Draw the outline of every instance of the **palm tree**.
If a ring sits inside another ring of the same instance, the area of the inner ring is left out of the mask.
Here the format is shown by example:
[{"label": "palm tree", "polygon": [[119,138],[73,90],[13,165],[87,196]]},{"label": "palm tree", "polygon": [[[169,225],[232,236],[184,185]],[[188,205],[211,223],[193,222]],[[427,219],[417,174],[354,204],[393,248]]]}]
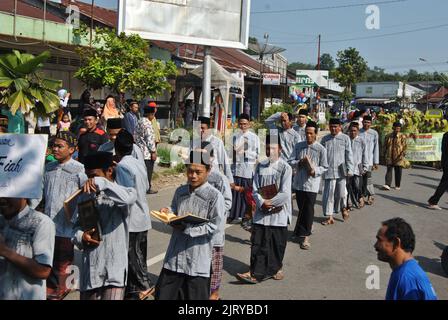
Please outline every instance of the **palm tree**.
[{"label": "palm tree", "polygon": [[44,78],[39,72],[42,67],[44,62],[50,57],[50,53],[46,51],[36,56],[15,50],[11,53],[0,55],[0,105],[7,105],[13,115],[19,108],[24,114],[33,111],[35,115],[45,115],[55,111],[59,108],[59,98],[56,91],[62,86],[62,81]]}]

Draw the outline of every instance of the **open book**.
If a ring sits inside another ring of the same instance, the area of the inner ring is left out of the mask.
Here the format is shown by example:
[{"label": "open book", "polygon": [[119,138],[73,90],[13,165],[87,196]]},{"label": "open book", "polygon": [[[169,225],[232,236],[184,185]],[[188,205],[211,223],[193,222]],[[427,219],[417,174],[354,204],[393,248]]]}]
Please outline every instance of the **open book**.
[{"label": "open book", "polygon": [[78,203],[78,199],[83,190],[81,189],[79,189],[68,198],[64,201],[63,205],[66,219],[70,222],[75,211]]},{"label": "open book", "polygon": [[177,225],[182,223],[199,224],[204,223],[209,221],[209,220],[189,213],[185,215],[179,216],[173,213],[165,213],[158,211],[153,210],[149,213],[157,219],[169,225]]}]

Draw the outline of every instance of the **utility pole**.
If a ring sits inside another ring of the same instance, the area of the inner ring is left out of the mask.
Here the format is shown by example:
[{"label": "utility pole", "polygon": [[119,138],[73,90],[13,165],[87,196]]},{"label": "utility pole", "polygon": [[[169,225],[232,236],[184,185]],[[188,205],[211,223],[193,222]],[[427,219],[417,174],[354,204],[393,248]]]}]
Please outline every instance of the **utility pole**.
[{"label": "utility pole", "polygon": [[[317,70],[320,71],[320,62],[321,40],[321,36],[319,33],[318,40],[318,51],[317,66]],[[317,98],[320,94],[320,87],[318,86],[316,93],[316,99],[315,97],[316,105],[316,109],[317,107]],[[312,102],[310,98],[310,109],[312,109]]]},{"label": "utility pole", "polygon": [[92,47],[92,42],[93,26],[93,16],[94,4],[94,0],[92,0],[91,7],[91,18],[90,35],[90,47]]}]

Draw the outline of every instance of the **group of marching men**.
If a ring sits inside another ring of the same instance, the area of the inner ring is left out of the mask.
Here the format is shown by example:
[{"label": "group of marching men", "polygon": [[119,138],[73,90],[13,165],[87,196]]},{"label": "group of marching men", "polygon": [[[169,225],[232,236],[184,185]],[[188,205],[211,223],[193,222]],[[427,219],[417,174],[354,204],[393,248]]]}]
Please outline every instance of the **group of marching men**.
[{"label": "group of marching men", "polygon": [[[42,199],[0,198],[0,259],[0,295],[0,299],[62,299],[70,290],[67,280],[67,267],[73,264],[74,244],[82,251],[79,287],[82,299],[145,299],[151,294],[161,300],[179,299],[196,300],[218,299],[222,276],[225,223],[251,213],[251,246],[250,271],[236,275],[242,282],[255,283],[271,278],[278,280],[283,279],[282,263],[287,241],[287,228],[292,220],[292,192],[296,193],[299,215],[294,232],[302,249],[309,249],[315,202],[322,178],[324,182],[323,199],[324,225],[334,224],[333,215],[341,211],[344,219],[348,219],[350,206],[359,207],[373,203],[373,187],[371,181],[371,172],[378,164],[378,134],[370,128],[372,118],[364,117],[361,131],[357,122],[351,122],[348,136],[341,132],[342,127],[339,119],[330,119],[330,134],[317,143],[318,124],[308,120],[306,110],[299,110],[296,123],[292,114],[280,112],[268,118],[265,123],[271,128],[266,138],[266,157],[261,159],[259,138],[250,129],[250,117],[242,113],[238,119],[239,131],[233,135],[233,154],[230,158],[221,139],[211,134],[210,119],[201,117],[201,141],[193,141],[189,156],[186,161],[187,183],[176,190],[170,206],[159,210],[180,215],[191,213],[209,220],[205,223],[176,225],[173,229],[159,278],[155,286],[151,281],[147,269],[147,238],[151,223],[146,195],[149,188],[144,161],[131,133],[122,128],[114,137],[112,150],[90,152],[81,163],[71,158],[77,147],[77,137],[68,131],[58,132],[53,147],[53,154],[57,161],[46,165]],[[68,218],[63,203],[80,187],[82,191],[78,202],[93,198],[99,215],[99,230],[82,230],[77,212]],[[43,200],[43,214],[33,209]]]}]

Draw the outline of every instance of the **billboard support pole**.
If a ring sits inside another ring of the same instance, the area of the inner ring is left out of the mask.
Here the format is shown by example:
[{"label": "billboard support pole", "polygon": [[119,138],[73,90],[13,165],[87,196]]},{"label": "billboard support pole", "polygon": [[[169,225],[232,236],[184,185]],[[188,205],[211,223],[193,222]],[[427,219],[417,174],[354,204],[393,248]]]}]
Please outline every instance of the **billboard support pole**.
[{"label": "billboard support pole", "polygon": [[209,46],[204,46],[204,53],[203,72],[202,95],[202,106],[203,104],[202,112],[202,116],[206,117],[210,117],[210,111],[211,89],[211,57],[210,53],[211,49]]}]

